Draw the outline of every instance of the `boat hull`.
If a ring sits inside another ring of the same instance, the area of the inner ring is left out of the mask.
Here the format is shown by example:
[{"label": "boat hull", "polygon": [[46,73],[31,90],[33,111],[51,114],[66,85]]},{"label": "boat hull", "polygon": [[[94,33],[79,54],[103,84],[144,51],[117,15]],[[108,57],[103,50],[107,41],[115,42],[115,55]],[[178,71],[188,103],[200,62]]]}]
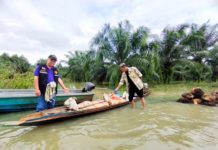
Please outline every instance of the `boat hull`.
[{"label": "boat hull", "polygon": [[[31,114],[26,116],[22,118],[17,122],[16,121],[16,125],[21,126],[37,126],[50,123],[56,122],[62,120],[79,117],[82,116],[89,115],[105,111],[114,109],[120,107],[130,104],[130,102],[125,100],[120,102],[114,100],[119,103],[110,102],[110,101],[107,102],[103,100],[104,101],[98,101],[98,104],[103,104],[98,107],[85,107],[85,108],[78,111],[71,111],[67,110],[65,106],[58,107],[51,109],[46,110],[36,113]],[[150,95],[150,91],[149,91],[143,96],[146,97],[149,95]],[[139,99],[140,98],[136,98],[135,101],[138,101]]]},{"label": "boat hull", "polygon": [[[18,91],[20,90],[15,91],[11,90],[2,90],[4,91],[0,91],[0,112],[8,112],[23,111],[32,109],[36,109],[35,108],[37,104],[37,98],[38,97],[34,96],[34,92],[31,90],[26,90],[28,91],[22,90]],[[63,106],[64,101],[70,97],[76,97],[77,99],[77,103],[83,102],[83,101],[87,100],[92,101],[94,94],[91,92],[83,92],[79,90],[71,90],[70,93],[64,94],[61,90],[60,94],[57,94],[56,101],[56,106]]]},{"label": "boat hull", "polygon": [[[18,122],[17,125],[20,126],[37,126],[52,123],[60,121],[71,118],[75,118],[77,117],[89,115],[105,111],[110,110],[127,105],[131,102],[126,102],[118,104],[112,106],[97,108],[98,109],[93,109],[81,111],[75,111],[69,112],[71,111],[67,111],[63,112],[67,109],[64,106],[55,108],[53,109],[58,111],[62,110],[64,111],[62,112],[61,112],[43,116],[35,119],[31,119],[27,121],[23,122]],[[49,111],[48,109],[47,111]]]}]

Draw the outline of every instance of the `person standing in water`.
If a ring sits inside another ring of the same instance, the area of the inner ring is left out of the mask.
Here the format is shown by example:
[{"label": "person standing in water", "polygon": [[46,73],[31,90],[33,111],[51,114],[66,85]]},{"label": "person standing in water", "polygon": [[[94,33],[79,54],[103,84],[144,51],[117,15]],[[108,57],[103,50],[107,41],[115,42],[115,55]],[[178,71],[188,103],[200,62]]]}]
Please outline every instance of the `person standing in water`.
[{"label": "person standing in water", "polygon": [[140,71],[135,67],[127,67],[125,63],[121,63],[120,66],[120,70],[122,74],[119,84],[114,91],[116,94],[119,89],[124,83],[125,81],[127,88],[128,86],[129,100],[131,103],[131,107],[134,108],[135,106],[135,102],[133,98],[135,94],[136,93],[140,99],[141,100],[141,104],[142,108],[145,108],[145,102],[143,94],[143,89],[144,85],[142,79],[142,75]]}]

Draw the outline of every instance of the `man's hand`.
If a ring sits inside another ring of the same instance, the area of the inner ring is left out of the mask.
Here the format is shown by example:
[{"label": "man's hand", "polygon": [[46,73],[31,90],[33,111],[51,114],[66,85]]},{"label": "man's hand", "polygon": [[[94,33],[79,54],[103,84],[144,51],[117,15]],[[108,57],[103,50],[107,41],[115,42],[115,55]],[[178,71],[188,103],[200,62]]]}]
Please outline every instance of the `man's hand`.
[{"label": "man's hand", "polygon": [[69,93],[69,88],[65,88],[63,89],[64,93]]},{"label": "man's hand", "polygon": [[116,88],[114,91],[114,94],[117,94],[118,92],[118,90]]},{"label": "man's hand", "polygon": [[35,90],[35,94],[36,96],[40,96],[41,95],[41,91],[38,89],[39,90]]}]

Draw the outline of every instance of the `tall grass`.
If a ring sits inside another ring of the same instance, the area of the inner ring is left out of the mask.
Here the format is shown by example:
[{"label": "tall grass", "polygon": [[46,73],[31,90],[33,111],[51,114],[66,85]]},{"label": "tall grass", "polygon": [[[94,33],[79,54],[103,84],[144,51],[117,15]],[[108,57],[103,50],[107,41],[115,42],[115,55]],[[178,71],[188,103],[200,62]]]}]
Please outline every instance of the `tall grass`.
[{"label": "tall grass", "polygon": [[33,88],[33,72],[31,71],[29,71],[25,73],[19,74],[21,73],[15,73],[15,72],[3,69],[1,69],[0,78],[1,78],[0,87],[2,89],[11,89],[16,88],[14,89],[19,89],[23,88],[21,89]]},{"label": "tall grass", "polygon": [[[0,85],[0,89],[26,89],[33,88],[33,82],[34,78],[33,71],[29,71],[25,73],[21,74],[22,73],[17,73],[13,71],[9,71],[8,69],[1,69],[0,72],[0,76],[1,80]],[[76,87],[70,79],[63,79],[64,83],[65,83],[66,87],[73,88],[71,89],[79,87],[76,84]],[[60,86],[59,87],[60,89]]]}]

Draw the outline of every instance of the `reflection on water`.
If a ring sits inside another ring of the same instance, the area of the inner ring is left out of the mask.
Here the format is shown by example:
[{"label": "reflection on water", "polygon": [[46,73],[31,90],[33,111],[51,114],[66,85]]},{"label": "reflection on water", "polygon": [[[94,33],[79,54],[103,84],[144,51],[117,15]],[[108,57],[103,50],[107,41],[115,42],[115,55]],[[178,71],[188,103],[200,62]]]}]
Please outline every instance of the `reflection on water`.
[{"label": "reflection on water", "polygon": [[[140,107],[140,103],[137,103],[136,108],[132,109],[128,106],[97,114],[69,120],[43,126],[37,127],[0,126],[0,150],[9,149],[32,149],[53,149],[51,150],[62,149],[67,150],[76,149],[80,150],[87,149],[117,149],[115,150],[132,149],[140,150],[149,149],[184,149],[218,149],[218,107],[199,106],[176,103],[174,99],[177,94],[169,96],[167,93],[153,93],[147,100],[148,106],[144,111]],[[21,117],[31,112],[23,112],[19,113],[1,114],[0,121],[16,120]],[[101,98],[103,92],[110,92],[112,91],[104,88],[98,89],[94,89],[96,94],[95,99]]]}]

